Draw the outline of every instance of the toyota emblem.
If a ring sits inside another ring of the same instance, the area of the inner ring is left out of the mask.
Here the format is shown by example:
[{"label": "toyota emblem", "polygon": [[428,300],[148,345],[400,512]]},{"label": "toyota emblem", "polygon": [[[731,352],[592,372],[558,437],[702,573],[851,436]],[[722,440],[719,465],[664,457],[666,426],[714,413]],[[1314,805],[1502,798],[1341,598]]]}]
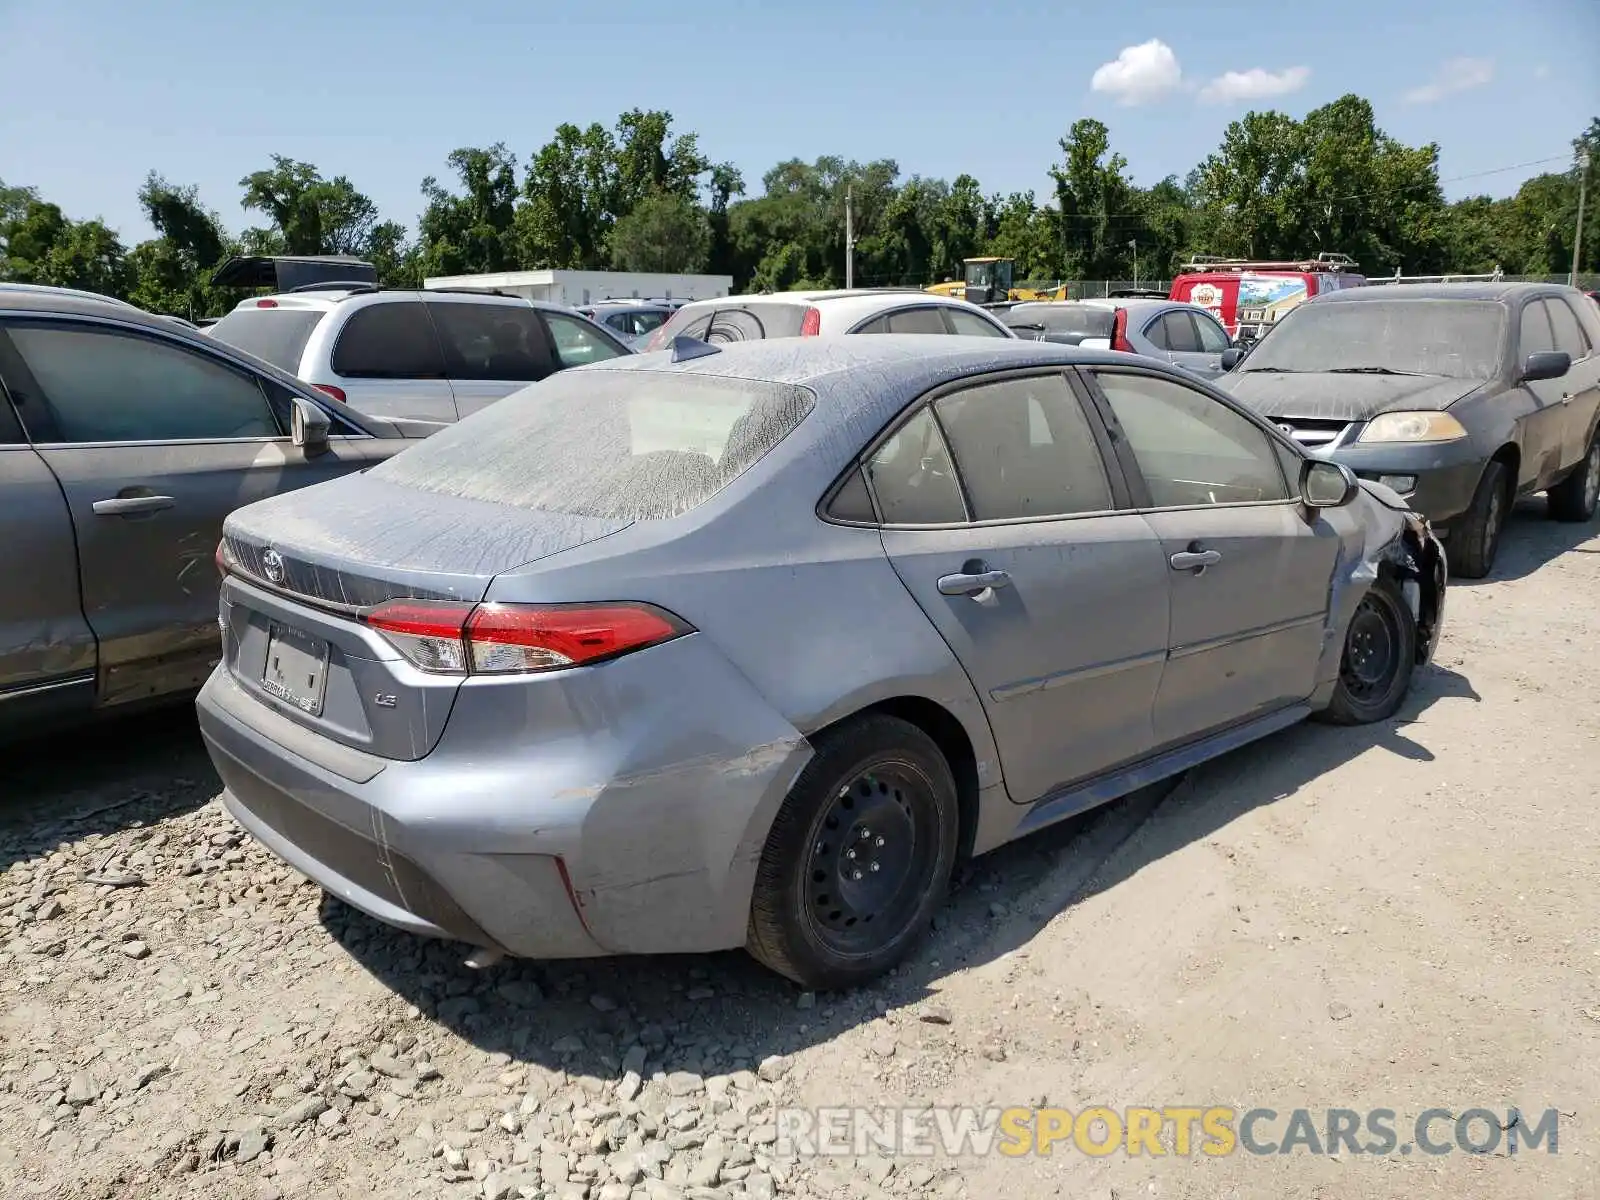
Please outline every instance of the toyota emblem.
[{"label": "toyota emblem", "polygon": [[264,553],[262,557],[262,566],[267,579],[275,584],[282,584],[285,577],[285,569],[284,562],[281,556],[276,550],[269,548]]}]

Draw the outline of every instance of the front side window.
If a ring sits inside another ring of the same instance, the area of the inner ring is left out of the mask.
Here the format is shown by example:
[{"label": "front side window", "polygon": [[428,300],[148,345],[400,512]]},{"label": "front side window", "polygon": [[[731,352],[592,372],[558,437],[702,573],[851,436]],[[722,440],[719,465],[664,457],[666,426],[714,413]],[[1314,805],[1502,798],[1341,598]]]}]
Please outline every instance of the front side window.
[{"label": "front side window", "polygon": [[1554,349],[1568,353],[1573,363],[1586,358],[1590,350],[1587,338],[1570,306],[1559,298],[1551,298],[1544,301],[1551,323],[1554,336]]},{"label": "front side window", "polygon": [[1219,324],[1207,314],[1191,313],[1189,315],[1196,329],[1201,349],[1205,353],[1219,354],[1230,347],[1230,342],[1225,332]]},{"label": "front side window", "polygon": [[429,301],[427,305],[438,331],[448,377],[461,380],[536,381],[549,373],[544,356],[544,335],[533,308],[501,304],[495,305]]},{"label": "front side window", "polygon": [[617,357],[621,352],[595,328],[582,321],[554,313],[543,313],[544,319],[549,329],[556,357],[562,367],[573,367]]},{"label": "front side window", "polygon": [[445,379],[445,365],[437,336],[422,303],[418,301],[386,301],[361,307],[352,312],[338,336],[330,361],[334,374],[348,378],[394,379]]},{"label": "front side window", "polygon": [[1005,331],[992,322],[976,314],[952,307],[948,307],[943,310],[951,325],[955,334],[968,336],[1009,337]]},{"label": "front side window", "polygon": [[967,515],[960,488],[943,439],[929,409],[925,407],[898,429],[866,463],[866,476],[877,501],[884,524],[946,524],[963,522]]},{"label": "front side window", "polygon": [[42,442],[151,442],[280,437],[282,431],[256,378],[194,351],[139,334],[68,325],[20,324],[5,331],[37,387],[35,394],[14,395],[31,439]]},{"label": "front side window", "polygon": [[1291,497],[1272,439],[1252,422],[1213,397],[1175,381],[1140,375],[1098,370],[1093,373],[1132,450],[1156,507],[1185,507],[1214,504],[1287,500]]},{"label": "front side window", "polygon": [[1522,357],[1535,353],[1548,352],[1555,349],[1553,333],[1548,314],[1543,304],[1531,301],[1523,308],[1520,320],[1519,350]]},{"label": "front side window", "polygon": [[1070,515],[1104,511],[1114,507],[1108,478],[1088,420],[1066,381],[1058,375],[1006,380],[974,387],[941,398],[934,405],[970,500],[974,521]]}]

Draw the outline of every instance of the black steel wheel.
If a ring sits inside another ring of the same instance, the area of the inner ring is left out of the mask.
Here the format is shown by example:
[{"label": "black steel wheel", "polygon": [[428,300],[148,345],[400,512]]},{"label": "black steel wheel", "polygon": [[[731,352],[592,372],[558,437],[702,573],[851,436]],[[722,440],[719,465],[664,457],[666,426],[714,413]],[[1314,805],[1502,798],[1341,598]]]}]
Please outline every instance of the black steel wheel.
[{"label": "black steel wheel", "polygon": [[894,717],[874,713],[819,737],[813,759],[790,791],[769,834],[757,876],[747,946],[766,965],[814,991],[853,987],[888,970],[921,936],[946,891],[955,859],[958,829],[956,788],[949,766],[936,744],[920,728]]},{"label": "black steel wheel", "polygon": [[1345,724],[1367,723],[1388,718],[1398,709],[1408,691],[1415,666],[1417,634],[1414,616],[1398,586],[1390,578],[1380,578],[1359,602],[1347,628],[1337,684],[1327,714],[1330,720]]}]

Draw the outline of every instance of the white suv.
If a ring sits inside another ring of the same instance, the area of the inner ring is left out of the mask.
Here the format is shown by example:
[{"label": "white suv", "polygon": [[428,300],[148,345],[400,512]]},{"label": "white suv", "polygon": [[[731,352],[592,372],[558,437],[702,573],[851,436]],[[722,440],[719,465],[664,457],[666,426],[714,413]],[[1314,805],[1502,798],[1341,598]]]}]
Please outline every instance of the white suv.
[{"label": "white suv", "polygon": [[1014,338],[1012,331],[980,307],[962,300],[910,289],[859,289],[831,291],[806,291],[735,296],[691,302],[683,306],[640,347],[644,352],[664,348],[677,336],[690,336],[713,344],[773,338],[883,333],[960,335]]},{"label": "white suv", "polygon": [[470,291],[406,291],[347,285],[310,285],[302,289],[246,300],[206,331],[212,337],[257,356],[361,411],[372,415],[452,422],[561,369],[632,353],[615,335],[572,311],[514,296]]}]

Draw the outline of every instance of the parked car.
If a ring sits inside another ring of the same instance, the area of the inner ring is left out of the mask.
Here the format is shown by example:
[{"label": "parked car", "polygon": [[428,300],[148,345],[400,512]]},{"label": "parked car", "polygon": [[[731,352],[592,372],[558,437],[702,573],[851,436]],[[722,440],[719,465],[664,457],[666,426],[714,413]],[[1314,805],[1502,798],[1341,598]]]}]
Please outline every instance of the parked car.
[{"label": "parked car", "polygon": [[1392,715],[1437,640],[1445,591],[1442,553],[1424,524],[1391,493],[1301,449],[1203,382],[1156,361],[1013,339],[884,337],[718,346],[690,343],[549,378],[365,473],[240,509],[225,526],[224,659],[199,698],[200,723],[233,816],[277,855],[338,897],[394,926],[499,953],[541,957],[749,948],[765,964],[810,988],[849,986],[887,969],[926,927],[956,863],[1319,712],[1348,723]]},{"label": "parked car", "polygon": [[1320,253],[1310,259],[1297,261],[1260,261],[1201,256],[1184,265],[1170,288],[1169,299],[1187,302],[1209,310],[1232,338],[1248,343],[1268,333],[1275,323],[1302,302],[1331,292],[1365,285],[1367,281],[1355,262],[1343,254]]},{"label": "parked car", "polygon": [[1493,567],[1506,517],[1516,497],[1547,490],[1550,515],[1562,520],[1587,522],[1594,516],[1600,485],[1600,444],[1595,435],[1600,406],[1600,312],[1564,285],[1503,283],[1379,285],[1333,293],[1300,306],[1240,361],[1220,386],[1270,419],[1313,454],[1344,463],[1366,478],[1379,480],[1403,495],[1449,539],[1451,567],[1469,579],[1486,576]]},{"label": "parked car", "polygon": [[577,311],[589,319],[603,325],[631,347],[640,348],[650,335],[673,315],[675,309],[664,305],[644,302],[607,302],[581,307]]},{"label": "parked car", "polygon": [[520,297],[468,290],[393,291],[376,287],[311,284],[304,290],[246,300],[206,331],[209,337],[239,347],[285,370],[363,413],[452,422],[561,369],[632,353],[616,336],[560,306],[529,301]]},{"label": "parked car", "polygon": [[896,333],[1012,337],[1010,330],[975,304],[914,289],[856,289],[829,291],[802,291],[729,297],[689,302],[651,335],[643,350],[660,350],[678,336],[688,336],[716,344],[773,338]]},{"label": "parked car", "polygon": [[40,284],[0,281],[0,303],[24,295],[30,295],[60,298],[73,298],[101,302],[140,312],[144,311],[126,301],[87,290]]},{"label": "parked car", "polygon": [[236,506],[371,465],[430,428],[365,418],[268,366],[161,317],[106,300],[0,290],[0,538],[6,569],[0,576],[0,735],[32,727],[40,720],[82,718],[195,691],[218,658],[213,556],[226,514]]},{"label": "parked car", "polygon": [[1167,361],[1201,377],[1214,378],[1222,374],[1221,356],[1233,343],[1210,312],[1189,304],[1163,300],[1110,298],[1062,302],[1030,302],[1016,304],[995,315],[1018,336],[1139,354]]}]

